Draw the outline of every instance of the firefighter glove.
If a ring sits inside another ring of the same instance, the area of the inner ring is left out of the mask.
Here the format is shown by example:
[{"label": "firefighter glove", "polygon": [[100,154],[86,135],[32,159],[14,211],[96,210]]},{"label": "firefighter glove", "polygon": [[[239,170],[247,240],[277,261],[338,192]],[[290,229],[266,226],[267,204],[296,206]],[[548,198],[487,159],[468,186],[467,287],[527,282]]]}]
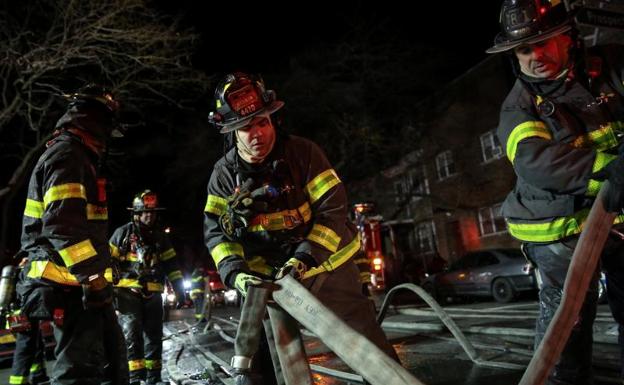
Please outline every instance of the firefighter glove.
[{"label": "firefighter glove", "polygon": [[82,283],[83,296],[82,297],[83,307],[86,309],[92,309],[101,308],[111,304],[113,296],[113,288],[106,280],[102,274],[98,274],[89,277],[86,281]]},{"label": "firefighter glove", "polygon": [[591,178],[597,180],[609,180],[609,187],[603,201],[606,210],[610,212],[620,212],[624,206],[624,159],[622,154],[621,154],[597,172],[592,175]]},{"label": "firefighter glove", "polygon": [[289,275],[296,279],[300,281],[312,265],[315,265],[313,258],[309,254],[300,252],[295,254],[295,256],[291,258],[281,267],[276,276],[276,279],[280,279],[287,275]]},{"label": "firefighter glove", "polygon": [[259,277],[244,272],[240,272],[235,276],[234,286],[241,294],[244,298],[246,296],[248,287],[251,286],[258,286],[262,284],[263,280]]}]

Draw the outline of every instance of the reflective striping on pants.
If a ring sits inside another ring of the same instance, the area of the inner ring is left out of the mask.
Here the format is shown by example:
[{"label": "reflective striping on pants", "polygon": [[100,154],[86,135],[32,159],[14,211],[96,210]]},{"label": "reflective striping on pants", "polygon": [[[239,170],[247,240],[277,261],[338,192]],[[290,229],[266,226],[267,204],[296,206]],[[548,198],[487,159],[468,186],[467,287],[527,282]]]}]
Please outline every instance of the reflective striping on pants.
[{"label": "reflective striping on pants", "polygon": [[146,359],[145,362],[145,368],[149,370],[160,369],[162,368],[162,364],[161,360],[152,360]]},{"label": "reflective striping on pants", "polygon": [[205,206],[204,211],[210,213],[220,216],[226,211],[227,207],[227,200],[221,197],[213,195],[208,195],[207,201]]},{"label": "reflective striping on pants", "polygon": [[89,239],[83,241],[58,251],[67,267],[71,267],[73,265],[83,261],[96,255],[97,253]]},{"label": "reflective striping on pants", "polygon": [[86,189],[82,184],[78,183],[69,183],[65,184],[54,186],[47,190],[44,196],[44,206],[47,207],[50,203],[54,201],[73,198],[77,198],[86,200]]},{"label": "reflective striping on pants", "polygon": [[143,369],[146,367],[146,363],[144,359],[139,359],[135,360],[129,360],[128,363],[130,372],[131,371],[135,371]]},{"label": "reflective striping on pants", "polygon": [[[567,217],[561,217],[548,222],[536,223],[515,223],[511,220],[507,220],[508,230],[512,236],[520,240],[530,242],[550,242],[559,240],[566,237],[580,233],[583,225],[589,213],[589,209],[585,209],[578,212],[573,216]],[[624,222],[624,215],[619,215],[614,219],[614,224],[618,224]]]},{"label": "reflective striping on pants", "polygon": [[170,248],[162,253],[159,258],[161,261],[165,261],[170,259],[176,256],[176,253],[174,249],[172,248]]},{"label": "reflective striping on pants", "polygon": [[43,363],[39,362],[35,362],[37,363],[33,363],[30,368],[30,372],[33,373],[42,370],[44,366],[43,367]]},{"label": "reflective striping on pants", "polygon": [[161,292],[165,289],[164,288],[163,284],[155,282],[147,282],[146,284],[146,288],[148,292]]},{"label": "reflective striping on pants", "polygon": [[39,201],[28,199],[27,198],[24,213],[25,216],[33,218],[38,218],[38,219],[42,218],[44,211],[44,203]]},{"label": "reflective striping on pants", "polygon": [[324,262],[320,266],[313,268],[309,270],[304,274],[303,279],[307,279],[320,273],[328,271],[332,271],[336,269],[353,257],[360,249],[361,245],[361,240],[358,234],[351,242],[341,249],[332,255]]},{"label": "reflective striping on pants", "polygon": [[138,279],[134,278],[121,278],[118,283],[114,286],[116,287],[137,288],[142,288],[142,285],[140,284]]},{"label": "reflective striping on pants", "polygon": [[336,173],[333,169],[328,169],[318,175],[314,178],[306,185],[305,190],[309,197],[310,203],[314,203],[333,187],[341,182],[341,181]]},{"label": "reflective striping on pants", "polygon": [[216,266],[226,257],[235,255],[239,256],[244,257],[244,250],[241,244],[232,242],[223,242],[214,247],[210,252]]},{"label": "reflective striping on pants", "polygon": [[513,164],[515,157],[518,144],[523,140],[530,137],[540,137],[548,140],[552,140],[552,136],[550,132],[547,128],[544,122],[538,121],[528,121],[520,124],[513,129],[507,141],[506,150],[507,157]]},{"label": "reflective striping on pants", "polygon": [[317,243],[333,253],[337,250],[340,243],[341,239],[333,230],[327,227],[320,224],[315,224],[308,235],[307,239]]},{"label": "reflective striping on pants", "polygon": [[9,384],[12,385],[19,385],[28,384],[28,378],[25,376],[17,376],[11,375],[9,378]]},{"label": "reflective striping on pants", "polygon": [[[592,174],[600,170],[610,162],[617,157],[617,156],[600,152],[597,152],[592,168]],[[586,195],[591,196],[596,196],[601,187],[603,182],[593,179],[589,179]]]}]

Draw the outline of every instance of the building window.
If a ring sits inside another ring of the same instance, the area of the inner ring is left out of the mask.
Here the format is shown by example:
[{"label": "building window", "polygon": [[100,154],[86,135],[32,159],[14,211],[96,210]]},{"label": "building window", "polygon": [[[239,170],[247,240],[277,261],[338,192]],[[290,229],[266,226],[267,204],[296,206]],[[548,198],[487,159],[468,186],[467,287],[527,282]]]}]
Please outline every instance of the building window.
[{"label": "building window", "polygon": [[501,158],[504,154],[500,143],[493,130],[492,130],[480,136],[483,159],[484,163],[485,162]]},{"label": "building window", "polygon": [[424,165],[422,166],[416,167],[409,172],[406,181],[406,185],[408,186],[411,197],[411,201],[414,202],[420,200],[422,197],[430,194],[429,186],[428,181],[426,174],[426,169]]},{"label": "building window", "polygon": [[436,157],[436,167],[439,181],[445,179],[455,174],[455,166],[453,156],[451,150],[440,153]]},{"label": "building window", "polygon": [[414,250],[419,254],[424,254],[431,253],[435,251],[435,230],[433,222],[422,222],[414,226],[416,227],[414,228],[415,240]]},{"label": "building window", "polygon": [[500,203],[489,207],[486,207],[479,209],[478,214],[479,223],[481,235],[482,236],[499,233],[507,231],[506,223],[502,215],[501,205]]}]

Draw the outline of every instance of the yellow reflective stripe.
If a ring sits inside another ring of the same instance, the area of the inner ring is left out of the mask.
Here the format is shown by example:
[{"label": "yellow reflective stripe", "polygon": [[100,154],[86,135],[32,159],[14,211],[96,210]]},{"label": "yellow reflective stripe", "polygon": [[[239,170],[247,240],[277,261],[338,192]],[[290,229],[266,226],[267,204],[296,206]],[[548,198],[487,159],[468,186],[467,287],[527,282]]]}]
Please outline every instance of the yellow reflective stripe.
[{"label": "yellow reflective stripe", "polygon": [[598,129],[576,138],[572,143],[573,146],[577,148],[587,148],[591,147],[597,151],[604,151],[615,147],[619,144],[614,130],[618,125],[619,122],[611,122],[602,126]]},{"label": "yellow reflective stripe", "polygon": [[142,285],[140,284],[138,279],[134,278],[121,278],[119,282],[114,286],[116,287],[129,288],[142,288]]},{"label": "yellow reflective stripe", "polygon": [[[0,344],[3,344],[14,343],[16,340],[14,335],[9,333],[10,334],[7,334],[0,336]],[[7,322],[8,324],[8,321]]]},{"label": "yellow reflective stripe", "polygon": [[327,227],[320,224],[315,224],[308,235],[307,239],[317,243],[333,253],[337,250],[340,243],[341,238],[331,229]]},{"label": "yellow reflective stripe", "polygon": [[192,277],[191,281],[194,282],[198,282],[204,280],[204,277],[203,276],[200,276],[196,277]]},{"label": "yellow reflective stripe", "polygon": [[129,360],[128,363],[130,372],[131,371],[135,371],[140,370],[145,368],[146,364],[144,359],[139,359],[135,360]]},{"label": "yellow reflective stripe", "polygon": [[115,245],[111,243],[109,243],[109,250],[112,257],[116,257],[117,259],[120,255],[120,252],[118,247]]},{"label": "yellow reflective stripe", "polygon": [[221,197],[209,194],[207,200],[204,211],[214,214],[219,216],[225,212],[227,208],[227,200]]},{"label": "yellow reflective stripe", "polygon": [[190,291],[191,296],[195,295],[196,294],[200,294],[205,293],[205,289],[203,288],[196,288],[198,289],[194,289]]},{"label": "yellow reflective stripe", "polygon": [[[610,162],[617,157],[617,156],[601,152],[597,152],[592,168],[592,174],[600,170]],[[596,196],[601,187],[604,182],[592,179],[589,179],[586,195],[591,196]]]},{"label": "yellow reflective stripe", "polygon": [[108,220],[108,212],[107,207],[103,207],[91,204],[87,204],[87,219],[90,220]]},{"label": "yellow reflective stripe", "polygon": [[145,368],[149,370],[157,369],[161,369],[162,366],[161,361],[162,360],[152,360],[146,359],[145,362]]},{"label": "yellow reflective stripe", "polygon": [[310,199],[310,203],[313,203],[323,196],[323,195],[333,187],[341,182],[336,172],[332,169],[328,169],[320,174],[314,178],[306,185],[305,189]]},{"label": "yellow reflective stripe", "polygon": [[225,258],[229,256],[236,255],[244,257],[244,250],[241,244],[237,243],[229,242],[223,242],[214,247],[210,252],[214,261],[216,266]]},{"label": "yellow reflective stripe", "polygon": [[259,273],[268,276],[272,276],[276,269],[267,264],[265,259],[260,256],[256,256],[247,262],[248,266],[251,271]]},{"label": "yellow reflective stripe", "polygon": [[[577,234],[581,232],[584,223],[589,213],[589,209],[584,209],[569,217],[561,217],[548,222],[536,223],[514,223],[508,220],[507,223],[510,234],[519,240],[533,242],[550,242],[559,240],[568,236]],[[624,215],[618,215],[614,220],[613,224],[618,224],[624,222]]]},{"label": "yellow reflective stripe", "polygon": [[47,207],[52,201],[74,198],[78,198],[86,200],[86,192],[85,188],[82,184],[78,183],[68,183],[60,185],[51,187],[44,195],[44,206]]},{"label": "yellow reflective stripe", "polygon": [[276,213],[260,214],[256,216],[252,219],[252,223],[257,223],[248,227],[247,230],[251,232],[268,231],[274,231],[294,228],[299,224],[298,222],[303,221],[303,223],[309,222],[311,218],[311,210],[309,202],[304,202],[301,206],[296,209],[288,210],[284,210]]},{"label": "yellow reflective stripe", "polygon": [[83,261],[96,255],[97,253],[89,239],[83,241],[58,251],[67,267],[71,267],[73,265]]},{"label": "yellow reflective stripe", "polygon": [[544,122],[538,121],[527,121],[516,126],[512,131],[507,141],[506,150],[507,156],[512,163],[514,161],[518,144],[524,139],[531,137],[540,137],[551,141],[552,137],[550,132],[547,128]]},{"label": "yellow reflective stripe", "polygon": [[125,261],[133,262],[137,262],[138,261],[138,257],[137,257],[136,253],[134,253],[128,252],[123,259]]},{"label": "yellow reflective stripe", "polygon": [[172,282],[179,279],[183,279],[183,276],[180,270],[176,270],[169,273],[168,276],[169,281]]},{"label": "yellow reflective stripe", "polygon": [[148,292],[161,292],[164,290],[164,286],[160,283],[154,282],[147,282],[146,284],[146,288]]},{"label": "yellow reflective stripe", "polygon": [[359,278],[361,283],[371,283],[371,273],[369,272],[360,272]]},{"label": "yellow reflective stripe", "polygon": [[12,385],[17,385],[28,384],[28,378],[25,376],[18,376],[10,375],[9,380],[9,384]]},{"label": "yellow reflective stripe", "polygon": [[360,245],[361,240],[358,234],[350,243],[332,255],[324,262],[320,266],[313,268],[309,270],[304,274],[303,279],[306,279],[321,273],[328,271],[333,271],[346,262],[354,255],[360,250],[361,244]]},{"label": "yellow reflective stripe", "polygon": [[170,259],[176,256],[176,253],[174,249],[172,248],[169,249],[165,251],[161,254],[159,259],[162,261],[165,261]]},{"label": "yellow reflective stripe", "polygon": [[[74,275],[70,273],[66,267],[58,265],[51,261],[39,260],[41,261],[32,261],[30,264],[30,269],[27,275],[30,278],[38,279],[42,278],[62,284],[76,286],[80,284]],[[104,273],[104,277],[108,282],[112,282],[112,268],[107,268]]]},{"label": "yellow reflective stripe", "polygon": [[24,215],[29,217],[36,218],[42,218],[44,210],[44,203],[39,201],[28,199],[26,201],[25,211],[24,209]]},{"label": "yellow reflective stripe", "polygon": [[39,371],[42,369],[43,369],[43,364],[39,362],[38,362],[31,364],[30,371],[31,373]]},{"label": "yellow reflective stripe", "polygon": [[354,262],[356,264],[369,264],[370,262],[368,258],[357,258],[359,259],[355,259]]}]

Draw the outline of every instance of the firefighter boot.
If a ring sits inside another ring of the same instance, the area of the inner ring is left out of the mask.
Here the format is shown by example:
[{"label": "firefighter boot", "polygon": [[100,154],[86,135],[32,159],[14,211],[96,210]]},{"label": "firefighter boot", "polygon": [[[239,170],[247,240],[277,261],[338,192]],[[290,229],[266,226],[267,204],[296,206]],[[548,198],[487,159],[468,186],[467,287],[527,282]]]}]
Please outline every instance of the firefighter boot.
[{"label": "firefighter boot", "polygon": [[262,385],[263,383],[261,377],[257,374],[253,373],[249,371],[238,371],[234,378],[235,385]]}]

